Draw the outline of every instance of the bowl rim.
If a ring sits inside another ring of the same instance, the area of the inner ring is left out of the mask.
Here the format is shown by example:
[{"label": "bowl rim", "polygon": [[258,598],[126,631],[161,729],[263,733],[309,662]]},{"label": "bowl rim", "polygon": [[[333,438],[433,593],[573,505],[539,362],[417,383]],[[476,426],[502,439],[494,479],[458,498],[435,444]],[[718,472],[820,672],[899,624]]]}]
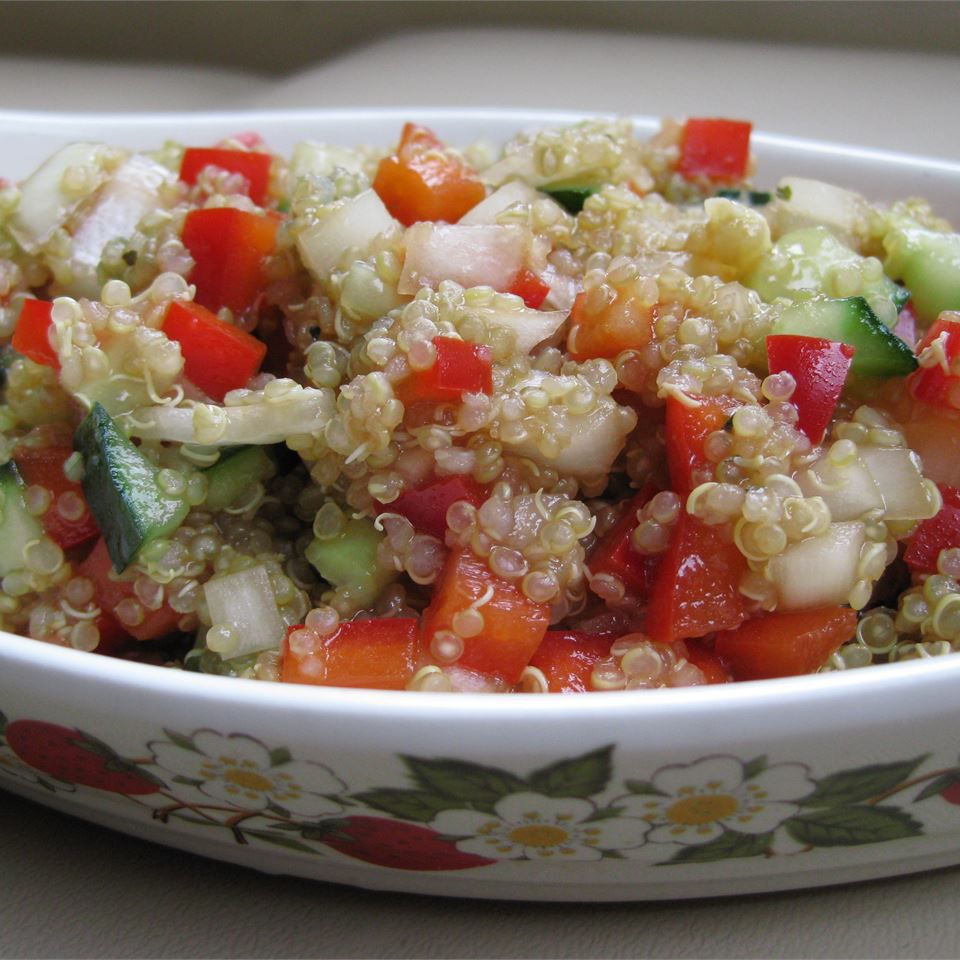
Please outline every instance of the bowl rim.
[{"label": "bowl rim", "polygon": [[[939,657],[881,665],[872,668],[689,688],[611,692],[604,696],[503,696],[475,693],[432,693],[282,684],[202,674],[112,658],[70,649],[0,631],[0,662],[35,671],[41,676],[131,686],[159,695],[194,696],[257,708],[276,707],[306,712],[429,717],[442,702],[445,719],[517,719],[534,718],[653,715],[665,721],[674,716],[735,711],[772,704],[800,706],[852,695],[887,704],[899,696],[915,696],[925,680],[927,686],[960,685],[960,657]],[[41,133],[46,136],[83,134],[84,130],[109,126],[121,133],[126,129],[199,128],[213,123],[262,124],[270,127],[305,123],[402,122],[414,116],[426,122],[458,124],[489,122],[523,125],[576,122],[585,118],[619,116],[611,113],[517,108],[359,107],[331,109],[91,112],[24,111],[0,109],[0,139],[20,133]],[[960,178],[960,162],[820,140],[754,131],[755,144],[801,153],[939,173]],[[640,129],[657,129],[660,118],[635,114],[629,117]]]}]

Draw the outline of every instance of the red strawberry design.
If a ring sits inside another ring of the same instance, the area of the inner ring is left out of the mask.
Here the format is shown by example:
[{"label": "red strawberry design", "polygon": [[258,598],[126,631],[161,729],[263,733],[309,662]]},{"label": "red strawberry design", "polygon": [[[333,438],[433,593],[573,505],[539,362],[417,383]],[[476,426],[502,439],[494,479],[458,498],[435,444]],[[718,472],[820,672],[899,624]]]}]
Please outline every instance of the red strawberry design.
[{"label": "red strawberry design", "polygon": [[940,795],[945,801],[955,805],[960,805],[960,783],[955,783],[942,791]]},{"label": "red strawberry design", "polygon": [[370,816],[350,816],[326,822],[307,838],[317,840],[344,854],[376,865],[398,869],[429,871],[466,869],[491,864],[494,860],[458,850],[454,844],[433,830],[419,825]]},{"label": "red strawberry design", "polygon": [[81,731],[41,721],[19,720],[8,724],[5,731],[8,746],[28,765],[57,779],[110,792],[131,795],[144,795],[158,792],[162,785],[159,781],[122,758],[106,745]]}]

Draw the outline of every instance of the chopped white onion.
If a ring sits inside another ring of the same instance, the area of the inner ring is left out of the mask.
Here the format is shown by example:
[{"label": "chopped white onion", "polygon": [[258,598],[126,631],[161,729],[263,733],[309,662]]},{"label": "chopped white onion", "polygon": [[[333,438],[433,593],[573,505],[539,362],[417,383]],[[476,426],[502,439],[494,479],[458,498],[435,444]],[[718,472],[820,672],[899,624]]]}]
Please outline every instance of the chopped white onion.
[{"label": "chopped white onion", "polygon": [[405,235],[405,260],[397,292],[413,295],[423,286],[436,288],[441,280],[452,280],[464,287],[489,286],[497,290],[506,290],[526,261],[532,238],[528,228],[511,225],[469,225],[422,222],[409,227]]},{"label": "chopped white onion", "polygon": [[[105,178],[105,174],[99,172],[107,149],[104,144],[80,142],[66,145],[50,157],[20,185],[20,197],[17,209],[10,221],[10,230],[26,252],[33,253],[52,236],[55,230],[62,225],[73,211],[98,188]],[[77,192],[66,193],[63,189],[64,175],[72,168],[84,169],[90,177]]]},{"label": "chopped white onion", "polygon": [[778,595],[778,606],[783,609],[799,609],[847,603],[850,592],[857,581],[860,552],[865,540],[864,523],[850,522],[832,523],[825,533],[791,545],[781,555],[770,560],[768,565],[769,577],[776,587]]},{"label": "chopped white onion", "polygon": [[524,307],[512,310],[486,306],[475,311],[491,325],[511,330],[516,335],[516,348],[519,353],[528,354],[538,345],[552,337],[562,326],[569,314],[569,310],[540,311]]},{"label": "chopped white onion", "polygon": [[529,207],[540,199],[549,200],[546,196],[524,182],[516,180],[505,184],[462,216],[458,222],[462,225],[496,224],[498,216],[510,207],[519,204]]},{"label": "chopped white onion", "polygon": [[796,479],[805,497],[821,497],[829,508],[831,517],[835,522],[861,519],[868,511],[883,509],[884,499],[872,475],[861,460],[856,458],[839,466],[826,457],[809,469],[801,472]]},{"label": "chopped white onion", "polygon": [[933,514],[931,501],[916,455],[908,448],[892,448],[864,445],[859,448],[860,456],[879,488],[884,501],[884,520],[914,520],[930,518]]},{"label": "chopped white onion", "polygon": [[856,226],[866,209],[866,201],[858,194],[834,185],[811,179],[788,177],[781,180],[778,189],[778,195],[785,195],[786,199],[780,201],[778,214],[780,233],[786,233],[799,228],[823,224],[844,241],[853,239]]},{"label": "chopped white onion", "polygon": [[193,407],[154,406],[140,408],[122,418],[125,429],[131,435],[146,439],[217,446],[278,443],[293,435],[320,433],[336,411],[332,392],[326,389],[302,388],[293,391],[286,397],[260,400],[242,405],[221,407],[211,404],[197,404]]},{"label": "chopped white onion", "polygon": [[158,194],[161,185],[175,179],[171,171],[143,155],[134,155],[122,165],[91,199],[90,209],[73,233],[71,265],[75,277],[69,291],[74,295],[95,298],[101,293],[97,278],[97,270],[105,245],[113,238],[130,236],[143,216],[161,206]]},{"label": "chopped white onion", "polygon": [[310,141],[303,141],[296,144],[292,152],[288,173],[288,184],[291,192],[299,178],[309,175],[328,177],[338,167],[353,173],[363,173],[363,162],[356,151],[345,147]]},{"label": "chopped white onion", "polygon": [[398,224],[388,211],[379,197],[371,188],[347,200],[343,201],[321,220],[298,235],[297,245],[305,266],[316,279],[325,281],[350,250],[357,257],[362,257],[373,241],[380,235]]},{"label": "chopped white onion", "polygon": [[225,660],[264,650],[279,649],[285,631],[267,570],[261,564],[237,573],[214,577],[204,585],[204,593],[213,626],[229,628],[236,640],[236,646],[224,653]]}]

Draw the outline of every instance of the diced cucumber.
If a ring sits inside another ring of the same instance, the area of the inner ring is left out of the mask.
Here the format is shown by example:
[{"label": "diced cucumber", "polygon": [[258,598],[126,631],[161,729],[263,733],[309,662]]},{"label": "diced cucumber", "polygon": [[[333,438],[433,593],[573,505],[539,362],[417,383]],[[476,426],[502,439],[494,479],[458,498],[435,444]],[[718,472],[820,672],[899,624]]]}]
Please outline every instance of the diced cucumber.
[{"label": "diced cucumber", "polygon": [[846,343],[856,349],[851,369],[855,373],[865,376],[883,378],[907,375],[917,367],[917,360],[911,349],[879,321],[864,298],[853,297],[839,300],[819,299],[797,303],[785,309],[780,319],[774,326],[774,333],[818,337]]},{"label": "diced cucumber", "polygon": [[0,467],[0,576],[5,576],[10,573],[25,568],[24,551],[26,545],[42,536],[42,529],[38,519],[28,512],[24,498],[25,485],[14,463],[11,461]]},{"label": "diced cucumber", "polygon": [[942,310],[960,310],[960,234],[937,232],[914,226],[894,227],[884,238],[884,246],[887,252],[885,264],[888,273],[903,280],[910,291],[913,303],[921,319],[931,324]]},{"label": "diced cucumber", "polygon": [[[771,302],[777,298],[785,298],[797,302],[821,295],[830,297],[858,295],[866,299],[873,311],[886,326],[894,327],[899,311],[911,295],[883,274],[871,279],[864,277],[866,260],[841,242],[825,227],[817,226],[792,231],[782,236],[751,274],[744,281],[745,285],[756,290],[765,301]],[[845,290],[851,280],[858,289]]]},{"label": "diced cucumber", "polygon": [[751,206],[763,206],[771,202],[772,198],[772,194],[767,191],[742,190],[733,188],[723,188],[716,191],[714,196],[748,204]]},{"label": "diced cucumber", "polygon": [[348,521],[339,535],[330,539],[314,539],[305,551],[306,558],[326,581],[335,587],[345,589],[360,607],[371,607],[384,587],[396,578],[396,571],[380,569],[377,564],[377,549],[384,535],[376,530],[372,521],[364,518],[356,518]]},{"label": "diced cucumber", "polygon": [[275,474],[276,468],[273,460],[264,446],[246,446],[223,456],[220,461],[204,472],[208,482],[208,491],[204,506],[209,510],[216,511],[242,504],[245,498],[253,486],[270,478]]},{"label": "diced cucumber", "polygon": [[557,181],[555,182],[541,185],[538,189],[547,194],[572,214],[576,214],[581,211],[587,198],[599,190],[598,185],[580,183],[573,181]]},{"label": "diced cucumber", "polygon": [[74,448],[82,454],[84,462],[83,490],[90,509],[103,535],[115,569],[120,573],[128,566],[145,543],[172,532],[181,524],[190,509],[185,500],[165,495],[158,482],[158,468],[120,431],[103,406],[97,403],[78,427],[74,437]]}]

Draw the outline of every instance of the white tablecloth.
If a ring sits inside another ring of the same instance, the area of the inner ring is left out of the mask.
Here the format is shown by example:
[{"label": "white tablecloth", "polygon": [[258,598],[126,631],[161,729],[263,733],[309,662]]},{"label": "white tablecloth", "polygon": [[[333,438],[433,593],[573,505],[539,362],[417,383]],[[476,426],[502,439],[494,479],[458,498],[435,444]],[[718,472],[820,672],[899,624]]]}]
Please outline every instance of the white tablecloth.
[{"label": "white tablecloth", "polygon": [[[286,878],[266,877],[104,831],[0,792],[0,956],[203,957],[628,957],[954,957],[960,953],[960,873],[957,869],[841,888],[712,901],[581,906],[453,901],[359,891]],[[0,59],[0,108],[98,110],[396,105],[488,105],[679,115],[716,114],[750,117],[761,129],[954,158],[960,155],[960,109],[956,95],[960,63],[955,57],[819,48],[797,48],[581,34],[536,35],[500,31],[400,37],[363,49],[281,82],[197,70],[57,63],[24,75],[25,63]]]}]

